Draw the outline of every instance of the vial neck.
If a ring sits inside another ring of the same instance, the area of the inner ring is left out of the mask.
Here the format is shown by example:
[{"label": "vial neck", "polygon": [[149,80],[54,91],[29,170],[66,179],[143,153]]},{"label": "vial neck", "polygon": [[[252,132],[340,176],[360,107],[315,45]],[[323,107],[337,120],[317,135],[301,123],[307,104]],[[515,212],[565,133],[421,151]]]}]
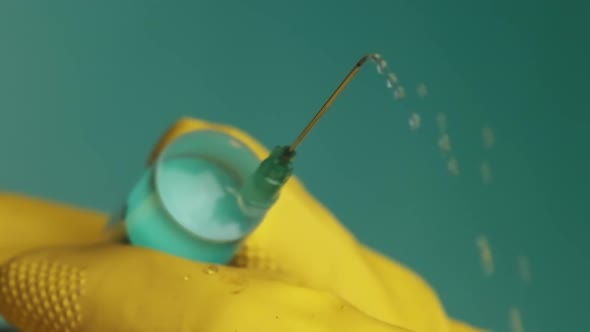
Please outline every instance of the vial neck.
[{"label": "vial neck", "polygon": [[240,191],[240,199],[244,208],[260,210],[259,213],[265,214],[272,206],[278,198],[281,190],[292,174],[293,169],[292,162],[292,153],[290,153],[288,147],[275,147],[272,151],[269,157],[262,161],[254,173],[248,178],[247,178]]}]

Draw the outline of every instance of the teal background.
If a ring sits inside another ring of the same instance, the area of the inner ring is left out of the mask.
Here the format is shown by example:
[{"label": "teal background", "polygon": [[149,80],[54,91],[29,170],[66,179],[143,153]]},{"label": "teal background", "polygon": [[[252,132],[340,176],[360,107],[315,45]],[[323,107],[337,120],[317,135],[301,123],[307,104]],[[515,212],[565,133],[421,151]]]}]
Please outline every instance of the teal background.
[{"label": "teal background", "polygon": [[[519,307],[526,331],[585,331],[583,317],[590,305],[588,254],[589,152],[588,51],[589,7],[581,1],[433,1],[386,0],[212,1],[4,1],[0,3],[0,188],[113,212],[139,175],[152,145],[166,128],[183,115],[239,126],[269,146],[290,143],[361,55],[375,51],[383,54],[408,90],[408,99],[396,103],[373,68],[365,67],[300,148],[296,173],[314,193],[362,240],[415,269],[435,287],[451,316],[497,331],[510,331],[509,307]],[[437,112],[445,112],[461,174],[450,176],[437,146],[438,135],[434,119]],[[490,277],[483,274],[475,238],[488,236],[496,269]],[[526,255],[531,263],[532,282],[524,283],[518,278],[516,256]],[[485,159],[491,163],[495,181],[489,186],[482,185],[478,164]],[[482,148],[481,129],[486,124],[495,131],[496,143],[490,152]],[[410,111],[420,112],[424,126],[415,132],[407,128]],[[429,97],[419,100],[413,91],[421,81],[429,86]]]}]

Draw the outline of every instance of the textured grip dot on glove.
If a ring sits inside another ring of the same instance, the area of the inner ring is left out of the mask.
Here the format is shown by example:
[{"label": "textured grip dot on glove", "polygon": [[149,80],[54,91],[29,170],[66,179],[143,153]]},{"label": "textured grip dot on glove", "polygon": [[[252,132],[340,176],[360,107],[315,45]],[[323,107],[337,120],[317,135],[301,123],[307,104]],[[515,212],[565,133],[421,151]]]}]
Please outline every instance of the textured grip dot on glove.
[{"label": "textured grip dot on glove", "polygon": [[63,264],[41,259],[29,259],[25,258],[11,262],[0,268],[0,306],[6,310],[4,317],[24,331],[62,332],[73,331],[78,327],[82,319],[79,299],[84,291],[84,272],[77,268]]}]

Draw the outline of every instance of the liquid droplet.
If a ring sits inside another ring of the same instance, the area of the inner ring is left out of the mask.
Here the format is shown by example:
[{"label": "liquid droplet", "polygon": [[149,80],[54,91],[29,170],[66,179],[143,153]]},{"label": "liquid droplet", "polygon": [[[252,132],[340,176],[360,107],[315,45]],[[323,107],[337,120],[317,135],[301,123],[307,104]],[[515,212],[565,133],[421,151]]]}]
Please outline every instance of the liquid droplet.
[{"label": "liquid droplet", "polygon": [[398,79],[396,75],[395,74],[390,72],[391,73],[388,73],[387,81],[390,86],[389,87],[391,88],[398,83]]},{"label": "liquid droplet", "polygon": [[383,59],[382,59],[378,66],[379,69],[381,74],[385,73],[387,70],[388,65],[386,61]]},{"label": "liquid droplet", "polygon": [[476,243],[479,249],[480,257],[483,269],[485,274],[489,276],[494,272],[494,266],[493,257],[492,253],[491,248],[487,239],[484,235],[477,238]]},{"label": "liquid droplet", "polygon": [[512,332],[524,332],[524,329],[521,314],[519,309],[514,307],[510,309],[509,317],[511,329]]},{"label": "liquid droplet", "polygon": [[421,119],[420,115],[416,113],[412,113],[409,119],[409,125],[412,130],[417,130],[421,125]]},{"label": "liquid droplet", "polygon": [[419,97],[424,98],[428,95],[428,87],[423,83],[419,83],[417,87],[417,93]]},{"label": "liquid droplet", "polygon": [[377,53],[374,53],[370,55],[370,59],[374,61],[374,62],[378,64],[379,63],[383,60],[383,58],[381,54]]},{"label": "liquid droplet", "polygon": [[519,275],[521,279],[522,280],[527,283],[531,281],[532,277],[531,272],[530,263],[527,257],[525,256],[519,256],[517,259],[518,265],[518,269]]},{"label": "liquid droplet", "polygon": [[494,133],[492,129],[488,127],[484,127],[483,129],[482,127],[482,136],[484,148],[489,150],[490,149],[494,146],[495,142],[495,137]]},{"label": "liquid droplet", "polygon": [[454,176],[458,176],[460,173],[459,164],[457,160],[453,157],[451,157],[448,161],[447,166],[450,173],[450,174]]},{"label": "liquid droplet", "polygon": [[381,74],[386,75],[386,79],[385,83],[388,89],[393,89],[393,94],[395,99],[401,99],[406,96],[406,92],[403,86],[399,86],[398,79],[395,73],[390,70],[388,64],[383,57],[379,54],[372,54],[369,59],[376,64],[377,73]]},{"label": "liquid droplet", "polygon": [[452,148],[451,140],[449,135],[448,134],[444,134],[440,136],[438,143],[439,147],[442,151],[447,153],[450,152],[451,152]]},{"label": "liquid droplet", "polygon": [[205,270],[205,273],[210,274],[208,275],[216,274],[219,270],[218,266],[213,265],[209,265]]},{"label": "liquid droplet", "polygon": [[443,113],[438,113],[436,117],[436,120],[438,128],[441,133],[445,133],[447,130],[447,119],[445,114]]},{"label": "liquid droplet", "polygon": [[373,54],[371,57],[371,59],[375,62],[377,71],[379,74],[383,74],[385,71],[387,67],[387,63],[386,62],[380,54]]},{"label": "liquid droplet", "polygon": [[493,178],[492,173],[491,166],[485,161],[481,163],[480,168],[480,172],[482,177],[483,183],[487,185],[492,183]]},{"label": "liquid droplet", "polygon": [[394,91],[394,98],[397,99],[403,99],[406,95],[405,88],[402,86],[398,86]]}]

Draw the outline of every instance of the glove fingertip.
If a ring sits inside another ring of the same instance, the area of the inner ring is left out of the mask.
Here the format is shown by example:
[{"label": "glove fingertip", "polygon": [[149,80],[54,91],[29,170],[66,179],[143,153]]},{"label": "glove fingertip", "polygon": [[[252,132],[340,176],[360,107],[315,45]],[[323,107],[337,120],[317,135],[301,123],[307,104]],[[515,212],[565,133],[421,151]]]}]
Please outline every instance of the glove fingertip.
[{"label": "glove fingertip", "polygon": [[84,291],[84,272],[78,268],[46,259],[42,256],[35,255],[21,257],[8,262],[0,268],[0,311],[8,321],[24,331],[50,332],[55,331],[75,331],[79,326],[82,320],[79,299]]}]

